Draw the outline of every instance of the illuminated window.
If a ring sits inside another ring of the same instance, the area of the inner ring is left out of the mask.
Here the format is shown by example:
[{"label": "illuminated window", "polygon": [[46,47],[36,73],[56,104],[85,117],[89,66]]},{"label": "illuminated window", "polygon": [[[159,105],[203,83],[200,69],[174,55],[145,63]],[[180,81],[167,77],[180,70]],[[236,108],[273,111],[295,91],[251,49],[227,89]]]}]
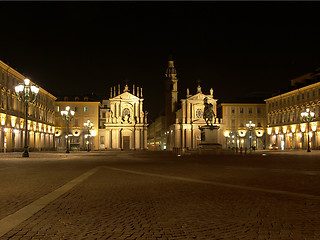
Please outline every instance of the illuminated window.
[{"label": "illuminated window", "polygon": [[88,112],[88,107],[84,107],[84,112]]},{"label": "illuminated window", "polygon": [[58,106],[56,106],[56,112],[59,112],[60,111],[60,107]]}]

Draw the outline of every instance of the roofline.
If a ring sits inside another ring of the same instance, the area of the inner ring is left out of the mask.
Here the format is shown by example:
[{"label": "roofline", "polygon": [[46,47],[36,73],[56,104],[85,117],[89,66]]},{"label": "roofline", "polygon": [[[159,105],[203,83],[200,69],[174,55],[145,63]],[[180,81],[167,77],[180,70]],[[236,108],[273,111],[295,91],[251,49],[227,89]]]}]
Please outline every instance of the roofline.
[{"label": "roofline", "polygon": [[[26,77],[20,73],[16,70],[11,67],[2,61],[0,59],[0,68],[4,69],[5,71],[9,72],[23,82],[23,81]],[[47,91],[43,89],[43,88],[39,86],[39,90],[43,93],[48,95],[55,100],[58,98],[56,97]],[[38,85],[36,83],[30,80],[30,82],[36,84],[34,85]]]},{"label": "roofline", "polygon": [[285,93],[281,94],[278,95],[270,98],[265,99],[264,101],[267,101],[272,100],[279,97],[290,95],[293,93],[298,92],[305,90],[309,88],[315,87],[319,85],[320,85],[320,82],[316,82],[318,83],[315,83],[299,88]]},{"label": "roofline", "polygon": [[224,105],[264,105],[267,103],[222,103],[218,104],[218,106],[221,105],[221,106]]}]

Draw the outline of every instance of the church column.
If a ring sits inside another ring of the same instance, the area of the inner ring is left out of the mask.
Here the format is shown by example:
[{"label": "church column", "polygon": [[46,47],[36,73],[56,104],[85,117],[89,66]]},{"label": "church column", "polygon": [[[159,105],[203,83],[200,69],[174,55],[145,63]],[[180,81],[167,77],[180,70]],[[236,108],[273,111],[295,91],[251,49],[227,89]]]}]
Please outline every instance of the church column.
[{"label": "church column", "polygon": [[185,148],[185,130],[184,125],[181,125],[181,147],[184,148]]},{"label": "church column", "polygon": [[135,115],[137,123],[139,123],[140,119],[139,106],[137,102],[135,104]]},{"label": "church column", "polygon": [[140,145],[140,129],[139,128],[135,128],[134,135],[135,133],[135,149],[140,149],[141,148]]},{"label": "church column", "polygon": [[140,131],[140,149],[143,149],[143,127],[141,127],[139,133]]},{"label": "church column", "polygon": [[147,127],[142,128],[144,129],[144,136],[143,149],[146,149],[147,143]]},{"label": "church column", "polygon": [[175,124],[174,127],[175,127],[174,132],[175,138],[174,147],[177,148],[181,147],[181,137],[180,126],[177,124]]},{"label": "church column", "polygon": [[182,113],[182,124],[186,123],[186,102],[183,98],[183,100],[181,100],[182,107],[181,105]]},{"label": "church column", "polygon": [[187,123],[190,123],[190,117],[191,105],[187,100],[186,105],[186,111]]},{"label": "church column", "polygon": [[143,113],[143,108],[142,101],[140,101],[140,109],[139,113],[140,119],[140,123],[143,123],[143,116],[142,111]]},{"label": "church column", "polygon": [[189,124],[186,129],[186,148],[189,149],[191,148],[191,138],[192,140],[191,135],[191,129]]}]

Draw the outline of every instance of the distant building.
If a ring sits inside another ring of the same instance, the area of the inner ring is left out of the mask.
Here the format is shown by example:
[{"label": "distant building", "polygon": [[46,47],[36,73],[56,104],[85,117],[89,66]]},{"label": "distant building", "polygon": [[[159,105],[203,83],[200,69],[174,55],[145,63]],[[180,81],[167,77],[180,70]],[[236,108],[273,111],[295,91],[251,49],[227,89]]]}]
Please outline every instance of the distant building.
[{"label": "distant building", "polygon": [[[99,112],[100,102],[98,98],[92,95],[85,96],[70,96],[60,97],[56,102],[56,114],[55,123],[56,127],[55,134],[55,145],[57,151],[65,151],[67,145],[66,136],[69,135],[70,139],[70,150],[73,151],[87,150],[89,144],[90,150],[98,150],[99,148],[98,134],[99,126]],[[66,130],[66,122],[61,115],[61,111],[65,110],[68,105],[71,110],[75,111],[74,119],[70,121],[68,134]],[[89,135],[88,128],[84,124],[89,120],[93,123],[93,127]]]},{"label": "distant building", "polygon": [[148,127],[148,149],[151,150],[166,150],[166,120],[165,116],[160,116],[154,120]]},{"label": "distant building", "polygon": [[25,107],[24,103],[19,101],[15,92],[15,87],[23,82],[26,77],[8,65],[1,61],[0,62],[0,89],[1,87],[0,96],[0,152],[9,151],[23,151],[24,145],[24,127],[26,123],[29,131],[29,151],[54,150],[54,106],[56,97],[40,87],[36,101],[29,104],[28,123],[25,122]]},{"label": "distant building", "polygon": [[[315,72],[306,74],[300,77],[291,80],[291,88],[284,92],[272,97],[266,99],[268,128],[267,131],[270,145],[275,145],[282,149],[306,149],[307,145],[308,133],[310,137],[310,145],[312,149],[320,149],[320,126],[319,122],[320,118],[320,95],[319,68]],[[309,130],[307,128],[307,124],[302,120],[301,113],[305,111],[308,108],[315,113],[315,117],[310,124]]]},{"label": "distant building", "polygon": [[100,121],[99,138],[100,136],[99,145],[100,149],[134,150],[138,149],[142,150],[147,148],[147,112],[144,112],[143,107],[143,95],[142,88],[137,87],[137,90],[134,85],[131,94],[128,85],[125,86],[122,92],[118,84],[118,91],[116,94],[116,87],[110,90],[110,99],[102,101],[102,107],[100,111],[101,120]]},{"label": "distant building", "polygon": [[[266,128],[267,124],[266,119],[266,108],[265,103],[262,103],[254,99],[252,100],[248,99],[239,99],[239,101],[236,100],[219,104],[218,108],[219,116],[221,116],[223,120],[224,125],[224,129],[223,136],[225,137],[223,147],[226,148],[246,148],[255,147],[255,149],[266,149]],[[248,127],[247,124],[252,124],[251,128]]]}]

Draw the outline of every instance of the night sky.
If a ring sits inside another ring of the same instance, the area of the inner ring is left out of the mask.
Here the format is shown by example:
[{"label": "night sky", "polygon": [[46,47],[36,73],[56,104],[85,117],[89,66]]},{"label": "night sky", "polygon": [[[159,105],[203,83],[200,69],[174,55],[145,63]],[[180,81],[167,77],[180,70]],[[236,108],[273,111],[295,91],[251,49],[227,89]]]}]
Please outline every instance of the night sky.
[{"label": "night sky", "polygon": [[249,93],[259,91],[276,92],[289,84],[289,80],[314,70],[320,66],[320,3],[314,2],[185,2],[0,2],[0,18],[1,22],[0,41],[0,59],[27,76],[42,87],[56,96],[94,92],[105,98],[109,97],[110,87],[119,83],[123,86],[127,79],[129,85],[135,84],[144,88],[145,108],[149,113],[149,119],[156,117],[164,108],[164,76],[169,56],[173,56],[178,74],[179,98],[184,98],[188,86],[191,93],[195,93],[198,79],[200,79],[203,91],[208,94],[211,86],[214,90],[214,96],[220,100],[243,96]]}]

